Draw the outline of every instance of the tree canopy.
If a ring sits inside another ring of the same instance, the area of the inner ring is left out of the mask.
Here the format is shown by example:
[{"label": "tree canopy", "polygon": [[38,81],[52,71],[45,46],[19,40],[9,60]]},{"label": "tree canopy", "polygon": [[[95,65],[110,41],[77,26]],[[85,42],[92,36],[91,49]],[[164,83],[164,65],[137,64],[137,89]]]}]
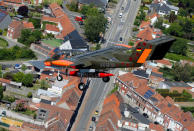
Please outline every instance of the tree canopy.
[{"label": "tree canopy", "polygon": [[0,101],[3,97],[3,92],[4,90],[2,86],[0,84]]},{"label": "tree canopy", "polygon": [[25,74],[22,80],[23,85],[28,86],[26,87],[31,87],[33,82],[33,75],[31,74]]},{"label": "tree canopy", "polygon": [[177,38],[175,42],[173,44],[170,49],[170,52],[176,53],[177,54],[186,56],[187,46],[186,45],[187,41],[183,40],[185,39]]},{"label": "tree canopy", "polygon": [[33,30],[33,31],[29,29],[23,29],[21,33],[21,35],[19,39],[18,37],[18,42],[22,43],[27,46],[30,46],[31,44],[32,43],[40,40],[43,36],[41,31],[37,30]]},{"label": "tree canopy", "polygon": [[26,17],[28,16],[28,7],[26,6],[20,6],[18,10],[18,14],[23,16]]},{"label": "tree canopy", "polygon": [[96,16],[90,16],[86,19],[85,24],[85,34],[87,38],[91,41],[99,41],[100,37],[100,35],[99,37],[100,33],[104,33],[106,28],[107,20],[102,14],[100,14]]},{"label": "tree canopy", "polygon": [[6,48],[0,49],[0,60],[9,60],[24,59],[31,59],[36,58],[36,57],[33,51],[27,48],[28,47],[23,47],[15,46],[11,48]]}]

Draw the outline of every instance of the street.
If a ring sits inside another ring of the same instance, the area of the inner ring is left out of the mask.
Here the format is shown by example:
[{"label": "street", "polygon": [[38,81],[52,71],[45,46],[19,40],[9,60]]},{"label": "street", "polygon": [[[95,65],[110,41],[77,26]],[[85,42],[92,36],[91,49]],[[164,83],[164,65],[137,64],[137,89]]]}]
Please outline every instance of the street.
[{"label": "street", "polygon": [[[107,31],[105,35],[106,43],[103,45],[104,47],[109,46],[113,44],[118,44],[119,42],[119,38],[122,37],[123,39],[122,43],[125,44],[129,43],[128,42],[128,38],[131,36],[130,35],[134,21],[140,5],[141,1],[127,0],[120,0],[116,7],[116,8],[111,19],[112,19],[112,24],[108,31]],[[85,104],[82,104],[80,109],[83,109],[79,111],[78,116],[81,115],[81,116],[77,118],[75,123],[77,123],[77,125],[74,124],[76,131],[84,131],[88,130],[89,126],[90,126],[91,118],[96,109],[100,110],[101,107],[104,99],[113,86],[114,81],[113,83],[114,78],[112,77],[109,83],[105,83],[100,79],[92,79],[90,86],[86,94],[90,93],[88,97],[89,98],[84,98],[84,100]],[[118,18],[121,11],[123,15],[122,18]],[[116,74],[118,70],[114,70],[110,73],[112,73]],[[122,7],[124,7],[124,10],[121,10]]]}]

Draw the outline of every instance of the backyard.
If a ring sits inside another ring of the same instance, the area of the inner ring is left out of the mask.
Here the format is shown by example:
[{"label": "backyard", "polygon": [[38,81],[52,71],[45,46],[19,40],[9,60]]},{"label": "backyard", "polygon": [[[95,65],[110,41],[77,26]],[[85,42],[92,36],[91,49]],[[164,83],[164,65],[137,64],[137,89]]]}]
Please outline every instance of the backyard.
[{"label": "backyard", "polygon": [[42,42],[49,45],[53,47],[59,47],[63,41],[59,39],[51,39],[47,40],[43,40]]},{"label": "backyard", "polygon": [[1,38],[0,39],[0,47],[3,47],[4,48],[8,46],[8,42],[5,40]]}]

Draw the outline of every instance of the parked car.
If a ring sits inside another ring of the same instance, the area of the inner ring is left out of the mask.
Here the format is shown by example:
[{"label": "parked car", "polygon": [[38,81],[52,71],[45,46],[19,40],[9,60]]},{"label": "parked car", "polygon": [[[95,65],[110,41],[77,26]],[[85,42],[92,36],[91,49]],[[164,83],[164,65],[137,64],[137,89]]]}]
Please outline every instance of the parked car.
[{"label": "parked car", "polygon": [[120,41],[122,41],[122,37],[120,37]]},{"label": "parked car", "polygon": [[120,13],[119,16],[119,18],[122,18],[122,13]]},{"label": "parked car", "polygon": [[92,121],[95,122],[96,121],[96,117],[92,117]]},{"label": "parked car", "polygon": [[0,113],[4,116],[6,116],[6,111],[2,111],[2,113]]},{"label": "parked car", "polygon": [[149,116],[145,113],[143,113],[143,116],[147,118],[149,118]]},{"label": "parked car", "polygon": [[97,115],[99,114],[99,111],[97,109],[94,114]]}]

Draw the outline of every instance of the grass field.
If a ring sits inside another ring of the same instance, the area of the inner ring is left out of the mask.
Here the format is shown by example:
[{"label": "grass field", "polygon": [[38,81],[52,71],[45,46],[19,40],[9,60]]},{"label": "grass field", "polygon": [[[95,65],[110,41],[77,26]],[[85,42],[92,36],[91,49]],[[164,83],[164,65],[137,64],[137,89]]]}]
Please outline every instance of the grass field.
[{"label": "grass field", "polygon": [[56,39],[53,39],[49,40],[43,40],[42,42],[49,45],[53,47],[59,47],[61,45],[62,41],[63,40]]},{"label": "grass field", "polygon": [[0,39],[0,47],[7,47],[8,46],[8,42],[5,40],[1,38]]},{"label": "grass field", "polygon": [[184,60],[188,60],[194,62],[194,58],[193,58],[186,56],[179,55],[172,53],[167,53],[165,56],[165,58],[176,61]]}]

